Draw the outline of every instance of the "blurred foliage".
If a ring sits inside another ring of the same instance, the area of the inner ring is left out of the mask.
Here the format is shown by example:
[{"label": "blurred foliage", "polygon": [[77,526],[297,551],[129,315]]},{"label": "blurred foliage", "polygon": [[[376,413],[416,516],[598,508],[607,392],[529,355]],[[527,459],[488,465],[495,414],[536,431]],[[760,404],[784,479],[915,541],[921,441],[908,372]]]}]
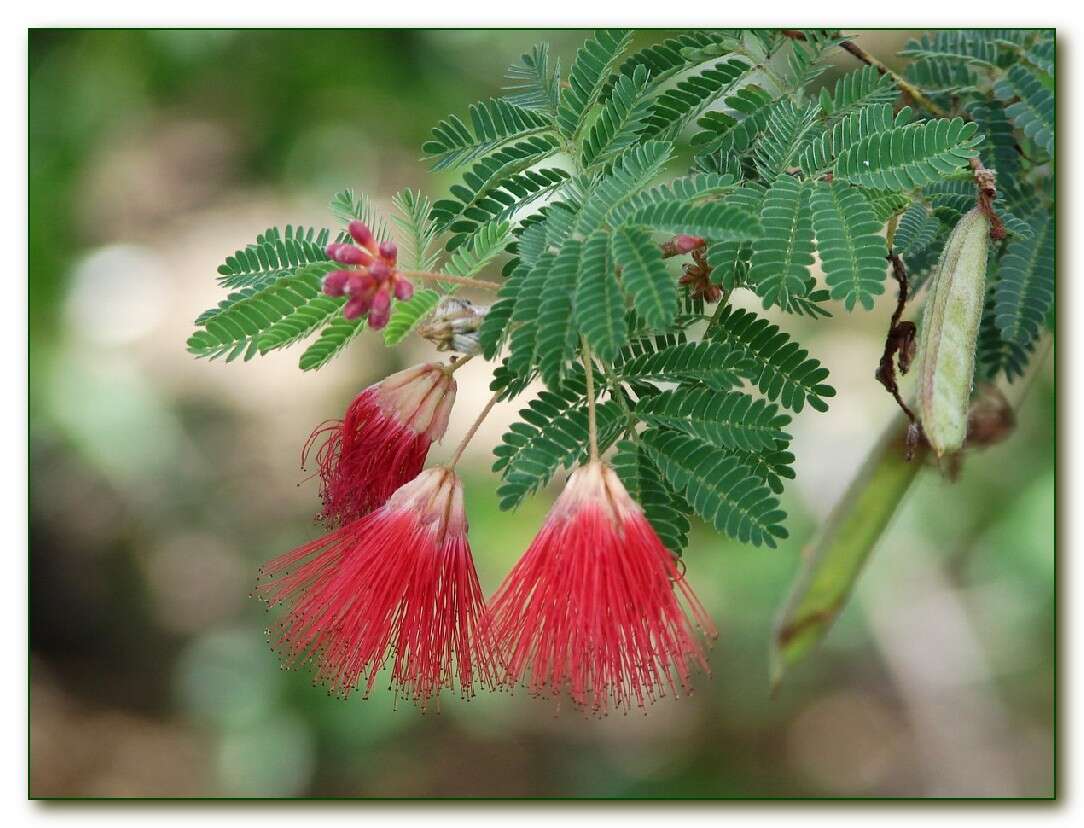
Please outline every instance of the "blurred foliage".
[{"label": "blurred foliage", "polygon": [[[801,549],[893,412],[891,401],[871,379],[892,299],[846,329],[807,329],[839,383],[829,425],[797,418],[794,449],[809,483],[787,495],[793,536],[776,551],[742,548],[695,524],[686,558],[690,577],[721,630],[712,670],[691,699],[661,701],[646,715],[589,720],[518,693],[485,696],[424,716],[380,690],[369,700],[332,701],[302,673],[282,673],[263,639],[267,616],[248,596],[258,563],[314,535],[315,485],[297,470],[297,455],[308,429],[342,409],[351,395],[398,364],[431,353],[415,342],[399,357],[360,339],[338,369],[299,376],[294,356],[227,370],[190,360],[182,341],[213,285],[213,269],[227,239],[255,235],[285,206],[304,219],[347,185],[384,198],[405,185],[436,193],[447,181],[416,164],[429,128],[450,110],[495,93],[496,70],[545,39],[566,62],[581,33],[496,31],[34,31],[30,38],[30,502],[31,792],[35,795],[564,795],[568,796],[1049,795],[1053,785],[1054,601],[1054,381],[1049,369],[1037,380],[1012,440],[969,458],[957,485],[924,471],[873,557],[852,601],[812,662],[800,667],[776,700],[769,700],[767,645],[775,609],[796,569]],[[488,454],[478,451],[465,472],[472,541],[483,586],[491,591],[532,537],[552,498],[553,486],[512,513],[500,513]],[[485,397],[485,374],[461,382],[459,430]],[[889,56],[906,41],[907,32],[863,35],[866,48]],[[87,301],[116,309],[95,327],[79,311]]]}]

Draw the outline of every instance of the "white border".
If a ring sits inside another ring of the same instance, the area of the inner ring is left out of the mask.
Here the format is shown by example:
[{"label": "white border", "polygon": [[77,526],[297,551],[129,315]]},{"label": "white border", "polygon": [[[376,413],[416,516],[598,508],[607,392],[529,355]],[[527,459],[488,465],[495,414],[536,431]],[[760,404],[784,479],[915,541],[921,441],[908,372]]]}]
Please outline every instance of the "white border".
[{"label": "white border", "polygon": [[[1070,412],[1079,410],[1079,383],[1073,381],[1081,337],[1068,320],[1083,317],[1071,243],[1082,236],[1078,215],[1071,213],[1072,193],[1080,191],[1080,167],[1070,164],[1078,107],[1078,67],[1073,52],[1076,16],[1069,4],[1029,1],[999,20],[1005,6],[912,0],[904,5],[846,2],[817,7],[788,1],[768,4],[664,3],[639,8],[627,2],[549,0],[545,3],[451,5],[447,3],[339,3],[318,8],[304,3],[263,4],[194,0],[181,4],[153,4],[131,0],[17,4],[3,26],[3,100],[9,119],[25,121],[4,131],[3,224],[10,238],[26,238],[26,135],[27,29],[31,27],[132,26],[247,26],[494,27],[537,28],[630,25],[672,28],[686,26],[853,25],[863,27],[1054,26],[1059,27],[1061,168],[1059,285],[1061,344],[1069,346],[1062,386],[1059,499],[1062,642],[1080,641],[1081,566],[1069,566],[1077,552],[1075,471],[1080,459]],[[402,825],[422,821],[454,826],[551,824],[556,821],[658,825],[676,819],[683,826],[769,820],[805,826],[862,823],[953,825],[1063,821],[1079,817],[1080,761],[1075,761],[1081,717],[1073,713],[1077,654],[1063,645],[1059,663],[1060,741],[1059,790],[1063,803],[1027,806],[1011,803],[966,806],[944,803],[885,806],[802,803],[509,803],[325,804],[319,803],[166,805],[26,802],[26,684],[23,669],[26,643],[26,316],[9,311],[26,292],[25,241],[21,257],[8,254],[6,271],[8,312],[0,331],[5,377],[2,411],[5,461],[1,503],[8,542],[3,624],[11,651],[6,655],[12,668],[0,686],[3,729],[2,779],[4,824],[47,821],[99,824],[269,825],[312,821],[321,828],[342,824],[366,826],[386,820]]]}]

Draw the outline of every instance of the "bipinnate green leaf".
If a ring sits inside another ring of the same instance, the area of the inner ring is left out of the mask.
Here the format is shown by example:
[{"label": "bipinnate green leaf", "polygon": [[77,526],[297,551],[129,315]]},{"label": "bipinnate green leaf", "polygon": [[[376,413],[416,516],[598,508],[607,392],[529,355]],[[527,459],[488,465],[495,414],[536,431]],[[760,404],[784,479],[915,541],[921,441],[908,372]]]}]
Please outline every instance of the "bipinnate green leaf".
[{"label": "bipinnate green leaf", "polygon": [[788,537],[782,523],[786,515],[765,482],[735,457],[715,450],[711,445],[687,434],[659,429],[650,429],[641,434],[641,445],[658,467],[669,484],[678,492],[700,517],[720,531],[738,540],[760,546],[776,547],[777,539]]},{"label": "bipinnate green leaf", "polygon": [[646,453],[634,441],[626,440],[618,443],[616,451],[609,461],[630,495],[640,506],[649,522],[665,546],[676,555],[680,555],[687,544],[690,525],[687,513],[689,508],[679,496],[675,494]]},{"label": "bipinnate green leaf", "polygon": [[810,186],[785,173],[773,181],[762,202],[760,221],[763,233],[754,243],[748,279],[763,300],[764,307],[776,305],[789,310],[794,298],[804,296],[809,292],[811,277],[809,269],[813,262],[814,237],[810,206]]},{"label": "bipinnate green leaf", "polygon": [[583,141],[581,153],[584,166],[589,168],[605,162],[626,149],[634,143],[651,106],[650,100],[645,95],[648,84],[648,69],[640,65],[631,76],[621,76],[614,86],[609,99]]},{"label": "bipinnate green leaf", "polygon": [[634,308],[649,326],[660,329],[667,327],[672,323],[677,312],[677,289],[675,279],[669,274],[658,245],[646,231],[639,227],[626,225],[615,229],[612,239],[613,261],[621,270],[621,276],[625,291],[632,295]]},{"label": "bipinnate green leaf", "polygon": [[1043,208],[1030,220],[1031,238],[1016,238],[1010,241],[999,263],[995,305],[996,324],[1004,339],[1026,349],[1037,338],[1054,302],[1055,294],[1055,270],[1056,258],[1054,217]]},{"label": "bipinnate green leaf", "polygon": [[732,448],[755,452],[775,449],[779,441],[788,442],[791,436],[783,430],[792,418],[781,413],[775,404],[739,391],[722,391],[701,387],[680,387],[641,400],[634,409],[640,419],[652,425],[687,433],[720,448]]},{"label": "bipinnate green leaf", "polygon": [[1044,85],[1037,74],[1023,65],[1018,64],[1010,67],[1004,77],[995,87],[995,94],[1003,101],[1009,102],[1005,110],[1012,122],[1053,159],[1055,152],[1055,121],[1056,103],[1053,92]]},{"label": "bipinnate green leaf", "polygon": [[665,201],[652,204],[625,215],[627,222],[647,226],[654,230],[671,234],[689,234],[717,241],[744,241],[759,238],[762,234],[762,228],[757,216],[735,205],[721,203],[693,204],[683,201]]},{"label": "bipinnate green leaf", "polygon": [[451,115],[433,128],[431,137],[421,148],[435,171],[468,163],[507,143],[541,133],[552,129],[552,123],[545,117],[501,99],[490,99],[473,105],[469,108],[470,128],[457,115]]},{"label": "bipinnate green leaf", "polygon": [[580,273],[575,295],[575,323],[597,356],[605,362],[612,362],[628,340],[625,310],[625,299],[616,276],[608,235],[603,231],[598,231],[585,241],[583,248]]},{"label": "bipinnate green leaf", "polygon": [[[586,236],[607,224],[616,223],[614,215],[624,215],[623,206],[632,202],[640,191],[659,174],[673,153],[673,143],[660,141],[651,141],[635,145],[620,155],[613,163],[612,170],[593,185],[580,210],[567,216],[575,218],[574,222],[566,222],[566,228],[557,234],[556,239],[561,239],[574,229],[576,233]],[[562,213],[557,209],[546,218],[548,224]]]},{"label": "bipinnate green leaf", "polygon": [[833,179],[885,190],[908,190],[935,182],[964,168],[971,158],[978,155],[977,147],[982,139],[974,123],[966,123],[960,118],[946,119],[942,118],[912,124],[873,134],[847,149],[836,159]]},{"label": "bipinnate green leaf", "polygon": [[227,257],[224,263],[218,267],[219,284],[228,288],[263,287],[305,265],[326,262],[328,258],[325,251],[329,238],[329,230],[287,225],[283,232],[273,227],[258,235],[255,242]]},{"label": "bipinnate green leaf", "polygon": [[[623,378],[667,382],[702,382],[715,389],[729,389],[739,384],[742,378],[750,375],[758,367],[755,361],[749,359],[744,348],[713,341],[680,342],[653,350],[645,350],[638,355],[620,362],[615,368]],[[635,344],[641,347],[645,344],[645,340],[640,340]]]},{"label": "bipinnate green leaf", "polygon": [[567,88],[562,91],[557,114],[557,124],[562,133],[570,139],[575,139],[584,126],[589,109],[597,102],[605,83],[632,36],[631,31],[622,29],[597,30],[578,50],[569,71]]},{"label": "bipinnate green leaf", "polygon": [[551,65],[549,58],[549,45],[544,42],[533,45],[530,51],[522,55],[520,62],[507,67],[506,77],[511,83],[505,87],[507,101],[522,108],[543,113],[551,121],[556,118],[560,97],[560,65],[558,60]]},{"label": "bipinnate green leaf", "polygon": [[574,322],[573,303],[580,266],[582,242],[576,239],[569,239],[564,244],[555,259],[542,289],[537,322],[538,337],[539,368],[543,381],[552,389],[560,387],[568,365],[578,351],[578,336]]},{"label": "bipinnate green leaf", "polygon": [[737,347],[743,354],[743,365],[752,365],[751,370],[744,374],[769,400],[778,401],[785,407],[799,413],[807,403],[819,411],[828,411],[827,398],[835,395],[835,388],[825,383],[830,372],[777,326],[749,311],[727,305],[718,312],[707,334],[711,340]]},{"label": "bipinnate green leaf", "polygon": [[867,310],[873,309],[874,298],[884,292],[887,251],[884,238],[879,232],[882,226],[865,197],[857,189],[841,183],[818,182],[814,187],[811,197],[812,220],[822,267],[833,299],[842,300],[849,311],[859,302]]},{"label": "bipinnate green leaf", "polygon": [[344,299],[325,296],[321,289],[323,276],[336,267],[331,261],[320,264],[307,265],[279,278],[265,288],[239,293],[238,297],[210,315],[205,313],[199,318],[201,327],[188,340],[188,351],[199,357],[217,358],[225,355],[228,362],[243,354],[245,360],[292,343],[305,336],[340,310]]},{"label": "bipinnate green leaf", "polygon": [[303,371],[316,370],[324,366],[339,353],[356,337],[367,328],[365,316],[350,320],[338,315],[326,324],[317,338],[302,354],[299,360],[299,366]]}]

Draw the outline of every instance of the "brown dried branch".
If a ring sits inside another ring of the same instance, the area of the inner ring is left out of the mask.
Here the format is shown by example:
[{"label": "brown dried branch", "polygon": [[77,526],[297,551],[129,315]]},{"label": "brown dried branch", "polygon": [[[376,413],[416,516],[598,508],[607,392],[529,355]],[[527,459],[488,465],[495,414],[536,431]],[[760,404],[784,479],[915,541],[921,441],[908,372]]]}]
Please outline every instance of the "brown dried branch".
[{"label": "brown dried branch", "polygon": [[990,223],[990,238],[998,242],[1006,237],[1005,228],[992,203],[997,199],[996,171],[986,168],[977,156],[968,160],[973,173],[978,192],[977,199],[977,205],[987,217]]},{"label": "brown dried branch", "polygon": [[[873,67],[881,74],[890,76],[904,94],[917,105],[940,117],[947,117],[948,113],[930,99],[917,87],[895,72],[878,59],[867,52],[851,40],[843,40],[839,45],[843,49],[864,63]],[[789,29],[782,29],[781,33],[787,37],[798,40],[805,40],[805,36],[801,31]]]},{"label": "brown dried branch", "polygon": [[892,267],[893,275],[899,286],[897,302],[886,336],[884,348],[875,377],[891,394],[910,422],[908,441],[910,458],[913,446],[919,435],[920,429],[916,416],[900,395],[896,374],[897,364],[901,375],[908,372],[915,353],[916,341],[916,327],[913,322],[902,320],[902,315],[909,296],[909,283],[906,269],[899,255],[893,251],[886,256]]}]

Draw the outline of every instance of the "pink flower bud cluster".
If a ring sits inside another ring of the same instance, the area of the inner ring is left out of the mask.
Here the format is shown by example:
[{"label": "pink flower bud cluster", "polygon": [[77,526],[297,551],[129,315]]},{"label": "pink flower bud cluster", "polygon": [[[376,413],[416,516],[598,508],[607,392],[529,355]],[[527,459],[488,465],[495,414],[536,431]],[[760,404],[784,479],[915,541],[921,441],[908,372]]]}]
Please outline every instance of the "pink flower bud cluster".
[{"label": "pink flower bud cluster", "polygon": [[397,247],[392,241],[377,242],[366,223],[356,220],[349,223],[348,230],[356,244],[342,243],[330,243],[326,250],[328,257],[341,264],[355,266],[356,269],[331,271],[323,280],[323,290],[326,295],[336,297],[345,295],[349,298],[343,309],[344,318],[353,320],[368,313],[368,326],[374,329],[381,329],[388,323],[392,298],[406,300],[413,295],[414,287],[397,269]]}]

